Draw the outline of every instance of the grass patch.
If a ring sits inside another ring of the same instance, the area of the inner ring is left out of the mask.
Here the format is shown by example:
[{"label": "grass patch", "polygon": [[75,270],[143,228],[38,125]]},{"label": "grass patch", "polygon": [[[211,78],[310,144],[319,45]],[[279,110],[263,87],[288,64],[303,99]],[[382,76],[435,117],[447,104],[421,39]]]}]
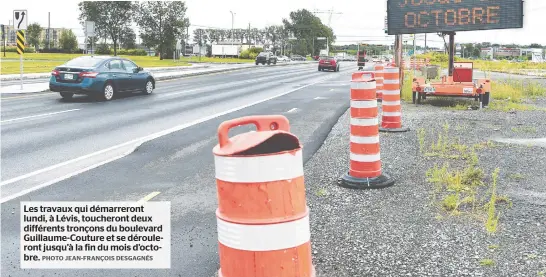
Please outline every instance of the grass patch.
[{"label": "grass patch", "polygon": [[522,127],[514,127],[510,130],[512,130],[512,132],[521,133],[536,133],[537,131],[538,130],[534,127],[530,126],[524,126]]},{"label": "grass patch", "polygon": [[520,103],[510,101],[506,100],[496,100],[489,103],[489,109],[497,111],[505,112],[518,111],[538,111],[536,110],[546,111],[546,109],[541,109],[536,107],[536,106]]},{"label": "grass patch", "polygon": [[496,168],[492,175],[493,181],[490,189],[491,193],[490,200],[486,205],[487,209],[487,220],[485,225],[486,229],[489,233],[495,233],[497,230],[498,223],[500,215],[500,211],[498,214],[496,211],[497,197],[497,193],[496,191],[498,174],[500,170]]},{"label": "grass patch", "polygon": [[413,71],[405,71],[404,74],[404,80],[403,85],[401,89],[401,99],[407,102],[411,102],[413,101],[412,90],[413,80],[414,76]]},{"label": "grass patch", "polygon": [[325,188],[321,188],[317,191],[316,195],[320,197],[323,197],[327,195],[327,192]]},{"label": "grass patch", "polygon": [[[120,55],[119,57],[127,58],[133,61],[138,65],[146,68],[155,67],[190,66],[189,62],[223,63],[253,63],[254,59],[222,58],[202,57],[200,58],[195,56],[189,57],[183,57],[179,60],[165,59],[160,61],[159,57],[149,56],[132,56]],[[24,73],[43,73],[50,72],[53,68],[62,64],[74,58],[84,55],[85,54],[68,54],[46,53],[28,53],[23,56]],[[19,55],[16,53],[6,53],[6,57],[1,56],[1,74],[16,74],[20,73],[20,68]]]},{"label": "grass patch", "polygon": [[480,265],[483,266],[494,266],[495,264],[494,260],[490,259],[483,259],[480,261]]},{"label": "grass patch", "polygon": [[488,249],[495,250],[493,249],[498,249],[499,247],[499,245],[490,245],[489,244]]},{"label": "grass patch", "polygon": [[463,166],[451,167],[450,162],[444,162],[441,167],[437,164],[426,171],[427,181],[433,185],[432,202],[439,210],[452,215],[458,215],[465,213],[476,215],[484,220],[485,229],[490,233],[496,232],[501,212],[496,211],[498,204],[507,204],[511,207],[512,203],[508,197],[497,195],[497,186],[499,169],[495,169],[491,176],[491,182],[486,182],[484,170],[479,167],[479,159],[476,151],[497,146],[491,141],[478,143],[471,147],[461,143],[459,138],[453,138],[449,133],[450,126],[446,123],[437,133],[433,142],[426,144],[426,131],[419,129],[418,136],[421,154],[429,158],[439,158],[463,161]]},{"label": "grass patch", "polygon": [[518,180],[523,180],[524,178],[525,177],[521,174],[517,173],[512,173],[514,174],[510,174],[509,177],[511,179],[516,180],[520,181]]}]

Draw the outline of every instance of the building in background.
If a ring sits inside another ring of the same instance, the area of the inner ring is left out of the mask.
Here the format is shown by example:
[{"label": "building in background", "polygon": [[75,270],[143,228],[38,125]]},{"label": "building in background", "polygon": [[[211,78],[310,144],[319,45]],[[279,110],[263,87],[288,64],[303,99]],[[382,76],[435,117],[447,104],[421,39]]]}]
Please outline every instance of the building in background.
[{"label": "building in background", "polygon": [[[63,31],[68,29],[65,28],[50,28],[50,48],[55,48],[59,47],[59,39],[62,32]],[[16,46],[16,32],[12,25],[8,24],[7,24],[5,25],[4,25],[6,37],[6,45],[9,46]],[[47,41],[47,28],[43,28],[40,37],[40,41]],[[41,46],[40,48],[45,48]],[[28,43],[27,41],[27,45],[28,47]],[[47,44],[45,47],[47,48]]]}]

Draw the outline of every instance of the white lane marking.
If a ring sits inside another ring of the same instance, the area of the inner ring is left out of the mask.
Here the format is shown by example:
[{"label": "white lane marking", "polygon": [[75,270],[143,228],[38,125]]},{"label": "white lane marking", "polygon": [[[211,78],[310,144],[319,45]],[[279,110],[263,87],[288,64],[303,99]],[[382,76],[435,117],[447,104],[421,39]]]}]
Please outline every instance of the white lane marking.
[{"label": "white lane marking", "polygon": [[[222,112],[218,113],[184,124],[139,138],[101,150],[70,160],[54,165],[31,172],[2,182],[1,181],[0,186],[4,186],[51,170],[80,161],[120,148],[126,146],[133,145],[133,148],[123,154],[103,162],[98,163],[56,179],[36,186],[28,189],[24,191],[16,194],[16,195],[20,196],[32,191],[45,187],[102,165],[123,157],[133,152],[135,148],[143,143],[177,131],[179,131],[224,115],[228,114],[268,101],[323,82],[338,76],[332,76],[313,83],[308,84],[279,94]],[[9,199],[14,199],[10,195]]]},{"label": "white lane marking", "polygon": [[293,108],[289,110],[288,109],[287,113],[292,113],[298,110],[298,108]]},{"label": "white lane marking", "polygon": [[153,192],[149,194],[141,199],[137,201],[136,205],[139,205],[150,200],[159,194],[161,193],[159,192],[155,191],[157,192]]},{"label": "white lane marking", "polygon": [[314,98],[314,100],[328,99],[329,98],[321,97],[318,97]]},{"label": "white lane marking", "polygon": [[64,113],[76,111],[80,110],[82,109],[70,109],[72,110],[67,110],[56,112],[41,114],[23,117],[11,119],[0,121],[0,123],[4,123],[22,120],[34,118],[36,118],[48,116]]}]

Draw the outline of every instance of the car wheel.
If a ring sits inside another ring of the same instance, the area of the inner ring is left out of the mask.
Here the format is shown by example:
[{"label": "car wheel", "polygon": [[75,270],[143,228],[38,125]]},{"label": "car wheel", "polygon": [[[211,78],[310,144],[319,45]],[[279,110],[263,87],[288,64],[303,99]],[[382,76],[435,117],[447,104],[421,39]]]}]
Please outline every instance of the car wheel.
[{"label": "car wheel", "polygon": [[60,92],[61,97],[64,99],[70,99],[72,98],[74,94],[72,93],[64,92]]},{"label": "car wheel", "polygon": [[318,67],[318,71],[321,71],[321,69],[322,68]]},{"label": "car wheel", "polygon": [[271,63],[270,59],[267,63],[269,66]]},{"label": "car wheel", "polygon": [[112,83],[108,82],[104,87],[101,97],[101,100],[109,101],[113,99],[115,91],[113,86]]},{"label": "car wheel", "polygon": [[148,95],[152,94],[154,87],[153,81],[150,79],[147,80],[144,90],[144,93]]},{"label": "car wheel", "polygon": [[257,62],[255,62],[255,65],[259,65],[259,63]]}]

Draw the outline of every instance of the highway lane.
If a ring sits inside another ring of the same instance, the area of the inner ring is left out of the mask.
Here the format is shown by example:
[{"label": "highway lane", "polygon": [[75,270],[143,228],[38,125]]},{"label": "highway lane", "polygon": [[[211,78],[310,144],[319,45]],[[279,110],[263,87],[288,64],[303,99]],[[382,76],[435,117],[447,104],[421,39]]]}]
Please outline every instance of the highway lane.
[{"label": "highway lane", "polygon": [[[176,276],[180,277],[213,276],[218,268],[218,260],[215,215],[216,195],[212,149],[217,142],[216,128],[223,121],[242,116],[260,114],[284,114],[291,122],[292,132],[297,135],[304,146],[304,160],[309,159],[322,143],[331,128],[338,118],[349,106],[349,86],[350,74],[355,68],[342,65],[342,72],[318,72],[315,65],[306,65],[297,68],[267,69],[209,76],[170,82],[161,85],[170,89],[159,89],[154,97],[131,97],[107,103],[89,103],[83,100],[68,104],[83,110],[48,119],[39,119],[47,122],[24,123],[27,128],[42,129],[46,145],[54,145],[54,137],[50,143],[47,128],[67,128],[76,133],[74,139],[89,142],[100,139],[92,133],[105,135],[111,133],[121,136],[130,130],[110,130],[131,127],[133,133],[143,129],[158,127],[164,122],[178,123],[189,120],[194,116],[204,116],[232,106],[268,98],[281,92],[295,90],[290,93],[189,127],[143,144],[131,154],[125,157],[2,204],[2,276]],[[160,192],[150,201],[171,201],[172,211],[172,268],[167,270],[20,270],[19,264],[19,202],[24,200],[117,201],[135,201],[155,192]],[[33,104],[42,112],[49,109],[47,105],[39,105],[34,101],[24,100],[19,109]],[[60,105],[57,110],[69,108],[52,96],[43,96],[44,100]],[[250,130],[250,127],[238,127],[231,135]],[[269,78],[267,82],[248,82],[253,78]],[[85,109],[94,110],[84,115]]]},{"label": "highway lane", "polygon": [[109,102],[97,102],[84,96],[68,101],[61,100],[58,94],[51,93],[34,96],[26,96],[2,99],[2,180],[5,180],[127,141],[134,138],[143,136],[214,113],[232,108],[292,89],[296,85],[325,77],[315,70],[316,66],[303,65],[301,66],[260,68],[223,74],[209,75],[175,80],[168,82],[159,82],[153,94],[149,96],[139,95],[125,97]]}]

